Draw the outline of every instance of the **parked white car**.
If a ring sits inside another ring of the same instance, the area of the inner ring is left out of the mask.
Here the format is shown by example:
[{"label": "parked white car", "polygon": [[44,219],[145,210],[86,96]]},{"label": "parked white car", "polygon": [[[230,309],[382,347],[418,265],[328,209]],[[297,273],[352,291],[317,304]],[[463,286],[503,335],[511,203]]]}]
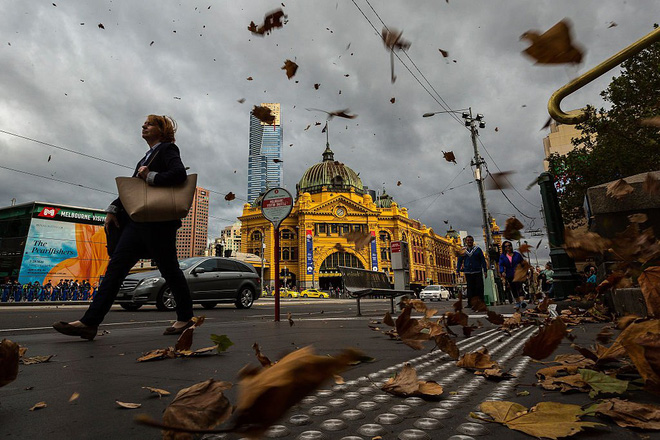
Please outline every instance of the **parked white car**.
[{"label": "parked white car", "polygon": [[420,299],[425,300],[427,299],[431,301],[435,300],[439,302],[442,298],[447,301],[450,299],[450,292],[441,286],[439,285],[429,285],[424,288],[420,293]]}]

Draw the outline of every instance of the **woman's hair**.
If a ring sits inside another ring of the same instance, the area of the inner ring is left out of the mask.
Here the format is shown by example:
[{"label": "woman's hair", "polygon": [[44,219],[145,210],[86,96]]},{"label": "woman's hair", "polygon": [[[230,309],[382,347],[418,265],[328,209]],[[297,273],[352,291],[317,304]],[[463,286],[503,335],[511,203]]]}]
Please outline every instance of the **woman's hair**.
[{"label": "woman's hair", "polygon": [[503,254],[507,252],[506,251],[505,248],[507,244],[511,246],[511,247],[513,251],[513,246],[511,242],[507,240],[502,243],[502,252]]},{"label": "woman's hair", "polygon": [[171,117],[166,115],[154,115],[152,114],[147,116],[147,121],[155,124],[159,129],[161,133],[161,141],[166,142],[175,142],[175,135],[177,128],[177,124],[175,120]]}]

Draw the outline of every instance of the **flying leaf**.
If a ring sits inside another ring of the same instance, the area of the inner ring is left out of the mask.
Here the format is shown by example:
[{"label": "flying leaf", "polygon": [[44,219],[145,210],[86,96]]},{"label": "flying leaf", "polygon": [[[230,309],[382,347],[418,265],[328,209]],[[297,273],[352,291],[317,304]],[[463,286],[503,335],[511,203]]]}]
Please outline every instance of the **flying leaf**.
[{"label": "flying leaf", "polygon": [[268,357],[263,354],[260,349],[259,345],[255,342],[252,346],[255,352],[255,354],[257,358],[261,365],[265,367],[269,367],[273,364]]},{"label": "flying leaf", "polygon": [[580,259],[584,257],[602,253],[609,249],[612,245],[610,240],[602,237],[596,233],[587,231],[574,231],[565,227],[564,234],[564,247],[569,256],[575,259]]},{"label": "flying leaf", "polygon": [[418,319],[411,318],[411,314],[413,307],[410,305],[406,305],[403,309],[401,313],[397,318],[395,322],[396,331],[403,342],[412,348],[418,350],[422,350],[424,342],[430,339],[429,333],[424,332],[425,326],[420,323]]},{"label": "flying leaf", "polygon": [[255,105],[252,111],[253,116],[266,124],[272,124],[276,121],[276,116],[272,114],[271,109],[267,107],[261,106],[257,106]]},{"label": "flying leaf", "polygon": [[158,397],[167,396],[171,394],[169,391],[162,389],[146,386],[141,388],[146,389],[150,391],[150,392],[158,395]]},{"label": "flying leaf", "polygon": [[287,59],[281,69],[286,71],[287,78],[290,79],[295,75],[298,68],[298,65],[294,62],[288,59]]},{"label": "flying leaf", "polygon": [[512,240],[517,240],[521,238],[520,230],[524,228],[524,226],[515,216],[507,219],[505,223],[505,229],[502,234],[505,239]]},{"label": "flying leaf", "polygon": [[0,343],[0,387],[4,386],[14,381],[18,375],[19,367],[19,345],[7,339],[3,339]]},{"label": "flying leaf", "polygon": [[295,404],[335,375],[339,374],[351,363],[363,357],[360,352],[350,349],[344,350],[337,357],[315,355],[311,347],[304,347],[285,356],[271,367],[262,369],[254,375],[243,378],[240,382],[238,388],[238,399],[235,416],[232,420],[237,432],[244,433],[254,438],[258,437],[262,434]]},{"label": "flying leaf", "polygon": [[505,321],[505,320],[504,316],[493,311],[488,311],[487,313],[487,317],[486,319],[493,324],[498,325],[502,325]]},{"label": "flying leaf", "polygon": [[335,116],[343,118],[352,119],[356,118],[358,116],[356,115],[352,115],[348,113],[351,110],[347,109],[342,109],[344,110],[340,110],[334,111],[329,113],[329,119],[330,119]]},{"label": "flying leaf", "polygon": [[353,231],[349,233],[345,237],[348,241],[354,243],[356,251],[360,251],[364,247],[370,243],[375,240],[375,236],[372,235],[368,232]]},{"label": "flying leaf", "polygon": [[242,104],[247,100],[245,98],[241,98],[236,101]]},{"label": "flying leaf", "polygon": [[656,116],[654,117],[646,118],[639,121],[641,126],[656,127],[660,127],[660,116]]},{"label": "flying leaf", "polygon": [[506,172],[489,173],[485,181],[487,190],[500,190],[512,188],[511,184],[507,177],[509,175],[514,173],[511,171],[504,171]]},{"label": "flying leaf", "polygon": [[515,377],[515,376],[507,372],[505,372],[500,368],[490,368],[492,369],[478,370],[473,374],[485,377],[487,379],[491,379],[497,381],[508,379]]},{"label": "flying leaf", "polygon": [[654,430],[660,430],[660,406],[656,405],[633,402],[616,398],[601,401],[594,409],[595,412],[606,415],[613,419],[618,426]]},{"label": "flying leaf", "polygon": [[286,21],[281,21],[287,17],[280,8],[265,15],[263,25],[258,26],[252,21],[248,27],[248,30],[254,34],[262,36],[268,35],[273,29],[278,28],[282,28]]},{"label": "flying leaf", "polygon": [[122,408],[127,409],[136,409],[141,407],[141,404],[139,403],[121,402],[123,401],[116,400],[117,405]]},{"label": "flying leaf", "polygon": [[174,349],[171,347],[164,349],[158,349],[147,352],[146,354],[137,359],[138,362],[142,362],[156,360],[171,358],[175,358],[176,356]]},{"label": "flying leaf", "polygon": [[579,372],[583,379],[592,389],[589,395],[591,398],[595,398],[599,394],[621,394],[627,391],[629,382],[624,380],[620,380],[614,377],[609,376],[603,373],[587,369],[580,369]]},{"label": "flying leaf", "polygon": [[448,51],[446,51],[442,49],[438,49],[444,58],[447,58],[449,55]]},{"label": "flying leaf", "polygon": [[470,369],[481,369],[500,368],[497,362],[493,361],[490,356],[486,347],[482,347],[482,348],[474,352],[467,353],[462,356],[456,364],[459,367]]},{"label": "flying leaf", "polygon": [[410,47],[411,43],[407,41],[402,38],[402,31],[400,32],[393,28],[384,27],[381,32],[382,37],[384,43],[386,47],[390,52],[391,70],[391,81],[393,84],[396,80],[396,76],[394,73],[394,51],[402,50],[406,50]]},{"label": "flying leaf", "polygon": [[526,243],[524,243],[520,245],[519,250],[520,253],[523,254],[529,253],[531,250],[532,246]]},{"label": "flying leaf", "polygon": [[646,214],[642,213],[638,213],[634,214],[628,215],[628,218],[629,222],[634,223],[644,223],[648,221],[648,217]]},{"label": "flying leaf", "polygon": [[459,349],[454,340],[448,334],[444,333],[434,337],[435,342],[437,347],[442,351],[448,354],[453,360],[458,360],[459,356]]},{"label": "flying leaf", "polygon": [[455,156],[452,150],[447,152],[442,151],[444,158],[447,162],[452,162],[455,164],[457,164]]},{"label": "flying leaf", "polygon": [[528,261],[523,260],[516,266],[513,281],[516,282],[523,282],[527,281],[527,277],[529,269],[531,266]]},{"label": "flying leaf", "polygon": [[47,162],[50,162],[51,160],[51,156],[53,155],[49,155],[48,158]]},{"label": "flying leaf", "polygon": [[390,326],[394,327],[395,325],[394,321],[393,320],[389,311],[384,315],[383,321],[382,322],[387,325]]},{"label": "flying leaf", "polygon": [[647,306],[648,314],[660,318],[660,266],[652,266],[646,268],[639,277],[638,281]]},{"label": "flying leaf", "polygon": [[68,401],[69,403],[73,402],[79,398],[80,396],[81,395],[77,392],[73,392]]},{"label": "flying leaf", "polygon": [[613,21],[611,21],[608,26],[608,28],[616,27],[617,25],[617,23]]},{"label": "flying leaf", "polygon": [[651,173],[647,173],[647,175],[643,183],[642,189],[647,193],[653,195],[660,193],[660,180],[654,178],[654,177]]},{"label": "flying leaf", "polygon": [[413,396],[428,397],[435,397],[441,395],[443,391],[442,386],[433,381],[422,381],[418,380],[415,368],[406,362],[401,370],[394,377],[387,380],[380,389],[394,395],[405,397]]},{"label": "flying leaf", "polygon": [[572,44],[570,33],[570,22],[564,19],[542,34],[532,30],[524,33],[520,39],[528,39],[532,44],[522,52],[534,59],[540,64],[555,64],[572,63],[577,64],[582,61],[583,51],[579,48]]},{"label": "flying leaf", "polygon": [[223,335],[211,334],[210,338],[212,342],[216,344],[218,353],[220,353],[225,351],[231,346],[235,344],[225,335]]},{"label": "flying leaf", "polygon": [[634,188],[623,179],[618,180],[613,182],[607,185],[607,190],[606,195],[613,198],[620,199],[633,192]]},{"label": "flying leaf", "polygon": [[232,192],[228,192],[224,197],[225,200],[227,201],[231,201],[235,199],[236,197],[234,193]]},{"label": "flying leaf", "polygon": [[393,105],[396,101],[396,98],[394,97],[393,96],[390,100],[390,101]]},{"label": "flying leaf", "polygon": [[317,90],[319,89],[320,85],[319,83],[315,83],[314,85],[314,89]]},{"label": "flying leaf", "polygon": [[99,23],[98,26],[100,29],[105,29],[104,25],[101,23]]},{"label": "flying leaf", "polygon": [[598,423],[582,421],[580,419],[585,413],[579,405],[564,404],[555,402],[541,402],[529,409],[517,403],[502,401],[487,401],[480,404],[481,411],[491,416],[495,422],[503,424],[511,429],[517,430],[538,438],[556,439],[573,435],[588,427],[599,427],[604,425]]},{"label": "flying leaf", "polygon": [[291,312],[288,312],[287,315],[287,319],[289,323],[290,327],[292,327],[295,323],[292,318],[292,316]]},{"label": "flying leaf", "polygon": [[39,410],[37,409],[42,409],[47,407],[47,405],[45,401],[40,401],[42,402],[39,402],[34,405],[28,410],[32,411]]}]

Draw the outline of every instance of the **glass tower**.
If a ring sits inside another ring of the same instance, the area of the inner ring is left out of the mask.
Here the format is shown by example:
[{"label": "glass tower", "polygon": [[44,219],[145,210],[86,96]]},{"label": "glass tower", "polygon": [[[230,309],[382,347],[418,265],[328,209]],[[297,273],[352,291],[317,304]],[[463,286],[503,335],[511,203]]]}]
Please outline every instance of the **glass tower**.
[{"label": "glass tower", "polygon": [[275,117],[274,123],[269,125],[262,122],[250,113],[249,153],[248,160],[248,186],[247,191],[248,203],[252,203],[258,196],[269,188],[283,186],[282,151],[283,136],[280,121],[280,103],[262,103],[261,106],[270,108],[272,113]]}]

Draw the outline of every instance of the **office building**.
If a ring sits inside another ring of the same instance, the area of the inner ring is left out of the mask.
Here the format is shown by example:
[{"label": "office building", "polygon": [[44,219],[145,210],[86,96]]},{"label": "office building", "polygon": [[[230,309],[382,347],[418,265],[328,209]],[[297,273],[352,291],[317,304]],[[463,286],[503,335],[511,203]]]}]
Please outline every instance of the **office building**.
[{"label": "office building", "polygon": [[204,256],[207,248],[208,232],[209,194],[208,190],[197,186],[192,206],[188,214],[182,221],[182,225],[177,232],[177,239],[176,243],[178,260],[197,256]]},{"label": "office building", "polygon": [[248,161],[248,203],[252,203],[257,197],[269,188],[282,186],[283,180],[282,158],[283,160],[282,147],[283,137],[281,123],[279,103],[262,103],[261,106],[270,108],[272,113],[275,117],[273,124],[266,124],[250,114],[249,152]]}]

